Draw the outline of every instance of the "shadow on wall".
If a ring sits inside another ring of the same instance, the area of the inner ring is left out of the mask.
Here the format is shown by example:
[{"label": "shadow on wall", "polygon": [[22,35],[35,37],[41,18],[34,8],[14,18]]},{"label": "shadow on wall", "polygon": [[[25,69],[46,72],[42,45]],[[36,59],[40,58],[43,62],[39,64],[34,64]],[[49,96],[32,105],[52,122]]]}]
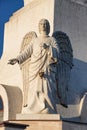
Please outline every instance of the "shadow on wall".
[{"label": "shadow on wall", "polygon": [[3,104],[3,101],[0,95],[0,121],[4,120],[3,119],[3,108],[4,110],[3,106],[4,108]]},{"label": "shadow on wall", "polygon": [[85,93],[86,91],[87,93],[87,63],[78,59],[74,59],[73,61],[74,65],[73,69],[71,71],[71,77],[69,85],[69,89],[68,93],[67,97],[68,95],[68,104],[79,104],[81,99]]},{"label": "shadow on wall", "polygon": [[3,102],[1,96],[0,99],[0,111],[3,110]]}]

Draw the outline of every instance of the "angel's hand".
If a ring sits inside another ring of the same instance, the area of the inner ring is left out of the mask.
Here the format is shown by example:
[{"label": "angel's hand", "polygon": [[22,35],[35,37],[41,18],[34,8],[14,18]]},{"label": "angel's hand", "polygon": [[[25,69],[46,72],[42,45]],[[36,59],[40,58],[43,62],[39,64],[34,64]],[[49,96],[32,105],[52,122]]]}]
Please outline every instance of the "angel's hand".
[{"label": "angel's hand", "polygon": [[8,62],[8,64],[14,65],[14,64],[18,63],[18,59],[14,58],[12,60],[11,58]]},{"label": "angel's hand", "polygon": [[45,49],[49,48],[49,47],[45,42],[43,45],[44,50]]}]

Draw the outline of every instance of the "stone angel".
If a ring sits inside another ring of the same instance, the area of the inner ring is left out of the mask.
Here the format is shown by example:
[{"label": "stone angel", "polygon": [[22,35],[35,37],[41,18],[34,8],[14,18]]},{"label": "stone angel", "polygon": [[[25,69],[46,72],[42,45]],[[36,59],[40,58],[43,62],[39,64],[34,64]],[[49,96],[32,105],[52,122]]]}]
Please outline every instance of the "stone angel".
[{"label": "stone angel", "polygon": [[41,19],[38,25],[39,29],[40,36],[33,38],[25,50],[20,53],[17,57],[9,60],[9,64],[13,65],[16,63],[17,63],[23,66],[22,64],[29,59],[30,59],[29,64],[29,70],[28,68],[29,74],[29,78],[27,94],[28,92],[27,101],[28,102],[26,102],[22,112],[25,113],[31,114],[40,113],[48,113],[57,113],[56,106],[57,101],[58,103],[58,98],[56,88],[57,90],[56,83],[56,76],[58,60],[58,53],[59,53],[57,44],[55,38],[49,36],[50,30],[50,25],[48,20],[46,19]]},{"label": "stone angel", "polygon": [[[60,98],[61,95],[61,102],[60,102],[63,106],[67,107],[66,106],[65,102],[63,105],[62,100],[63,96],[62,97],[61,94],[63,95],[63,92],[58,85],[62,86],[61,85],[62,83],[58,81],[62,77],[58,77],[62,71],[60,69],[60,73],[58,69],[58,68],[62,68],[57,64],[61,64],[61,63],[63,59],[59,56],[60,54],[60,49],[58,45],[58,41],[57,41],[55,36],[49,36],[50,30],[50,24],[48,20],[46,19],[41,19],[38,25],[39,29],[40,36],[34,38],[30,38],[33,40],[27,42],[29,43],[26,49],[25,46],[26,42],[23,41],[23,43],[25,43],[22,48],[25,48],[17,57],[9,60],[9,64],[13,65],[16,63],[20,64],[23,72],[24,78],[24,86],[27,84],[27,87],[24,88],[25,93],[26,97],[24,97],[25,101],[24,102],[24,106],[25,106],[22,112],[24,113],[33,114],[50,114],[58,113],[57,112],[56,104],[58,103],[58,95]],[[27,62],[28,59],[29,65],[28,63],[27,67],[23,67],[24,62]],[[25,77],[26,75],[26,68],[28,68],[27,73],[28,71],[27,77]],[[26,38],[23,40],[27,41]],[[28,82],[29,83],[25,83],[27,80]],[[28,89],[25,90],[25,88],[28,88]],[[69,60],[68,58],[67,62],[68,64],[68,60]],[[59,95],[56,94],[60,93]],[[25,79],[29,78],[28,79],[28,80]]]}]

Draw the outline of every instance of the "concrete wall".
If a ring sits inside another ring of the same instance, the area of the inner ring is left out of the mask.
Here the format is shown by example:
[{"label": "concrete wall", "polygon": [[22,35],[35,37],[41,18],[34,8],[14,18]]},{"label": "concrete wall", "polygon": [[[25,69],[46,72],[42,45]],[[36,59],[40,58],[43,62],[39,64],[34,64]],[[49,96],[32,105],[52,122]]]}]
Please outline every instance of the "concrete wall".
[{"label": "concrete wall", "polygon": [[25,6],[34,0],[24,0],[24,6]]},{"label": "concrete wall", "polygon": [[56,0],[55,7],[55,19],[54,30],[60,30],[66,32],[70,38],[72,45],[73,49],[74,61],[74,66],[72,70],[72,72],[70,86],[69,90],[70,90],[69,100],[70,104],[73,102],[75,104],[79,103],[80,99],[83,95],[85,91],[87,91],[87,58],[87,8],[78,4],[74,2],[70,2],[70,0],[65,0],[59,1],[61,0]]}]

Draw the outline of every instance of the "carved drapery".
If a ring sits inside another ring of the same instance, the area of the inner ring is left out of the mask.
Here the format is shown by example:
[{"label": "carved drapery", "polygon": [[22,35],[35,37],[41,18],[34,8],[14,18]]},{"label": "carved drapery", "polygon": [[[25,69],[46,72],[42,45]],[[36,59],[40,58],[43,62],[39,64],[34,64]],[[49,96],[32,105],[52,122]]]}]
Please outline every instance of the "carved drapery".
[{"label": "carved drapery", "polygon": [[[22,70],[23,84],[23,106],[26,106],[27,104],[28,93],[29,81],[29,63],[30,59],[27,59],[26,61],[21,64],[20,65],[21,70]],[[27,47],[32,40],[33,38],[37,37],[36,33],[32,31],[28,33],[24,36],[21,46],[20,53],[22,53]]]}]

